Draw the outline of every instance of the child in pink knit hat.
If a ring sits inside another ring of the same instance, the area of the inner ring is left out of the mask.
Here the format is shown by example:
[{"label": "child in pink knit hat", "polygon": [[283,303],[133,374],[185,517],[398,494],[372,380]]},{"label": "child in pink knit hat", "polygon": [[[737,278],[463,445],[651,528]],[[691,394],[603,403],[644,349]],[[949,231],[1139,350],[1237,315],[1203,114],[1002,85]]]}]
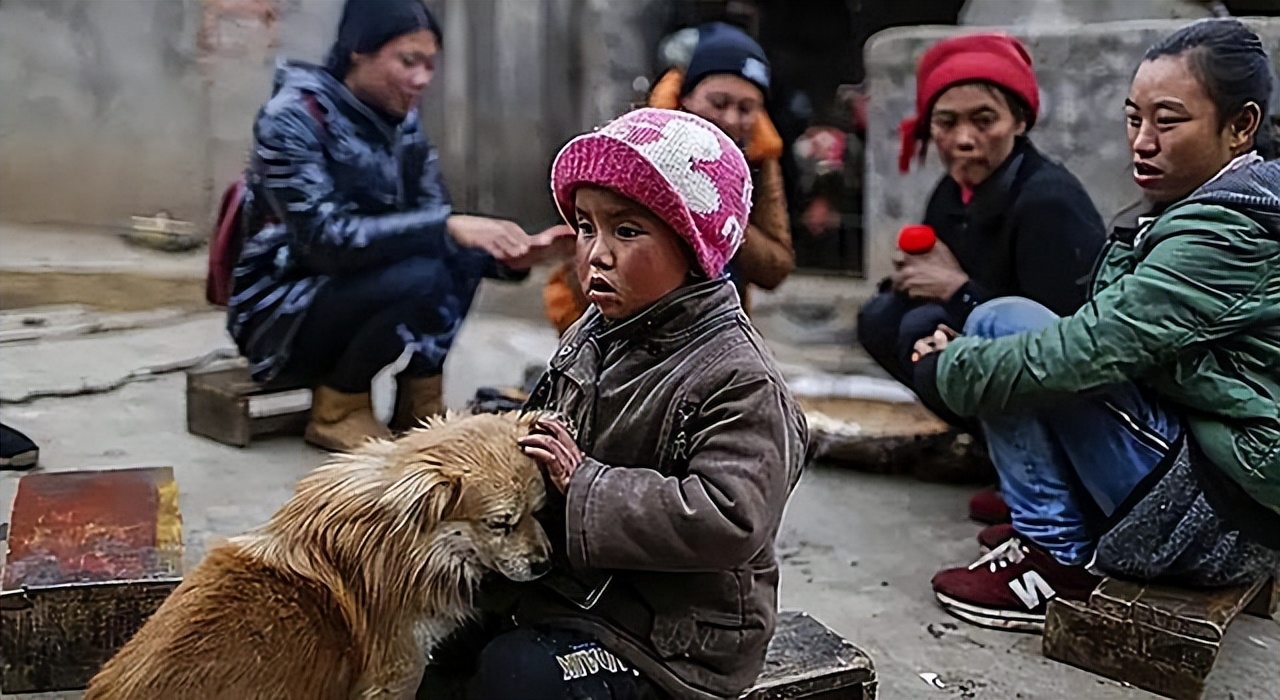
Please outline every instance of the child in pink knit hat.
[{"label": "child in pink knit hat", "polygon": [[552,187],[560,212],[577,231],[576,269],[593,306],[568,330],[526,407],[561,417],[541,420],[520,445],[545,469],[548,501],[539,515],[555,549],[553,571],[527,585],[496,618],[516,623],[490,640],[480,653],[467,697],[737,698],[760,672],[776,619],[778,573],[774,544],[783,509],[805,461],[808,436],[804,418],[763,342],[748,322],[724,267],[741,242],[750,207],[751,184],[741,151],[718,129],[695,115],[643,108],[568,143],[552,167]]},{"label": "child in pink knit hat", "polygon": [[[560,152],[552,167],[552,191],[563,219],[580,230],[576,270],[588,298],[608,318],[625,318],[681,285],[689,274],[716,280],[741,244],[750,211],[752,186],[748,167],[740,149],[712,124],[689,113],[648,108],[634,111],[596,131],[575,138]],[[597,231],[604,222],[591,220],[596,214],[615,213],[619,208],[636,210],[651,226]],[[681,263],[691,263],[686,271]]]}]

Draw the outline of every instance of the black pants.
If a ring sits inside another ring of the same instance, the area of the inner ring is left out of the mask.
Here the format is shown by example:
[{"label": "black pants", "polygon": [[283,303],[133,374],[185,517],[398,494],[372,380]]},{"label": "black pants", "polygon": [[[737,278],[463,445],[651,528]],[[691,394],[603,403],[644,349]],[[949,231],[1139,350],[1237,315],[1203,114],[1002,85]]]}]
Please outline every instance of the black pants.
[{"label": "black pants", "polygon": [[401,377],[421,377],[440,373],[448,351],[475,294],[478,282],[449,269],[443,260],[413,256],[382,267],[332,277],[319,291],[295,336],[289,360],[281,376],[286,381],[313,384],[319,382],[346,393],[366,393],[374,376],[401,356],[407,346],[415,350]]},{"label": "black pants", "polygon": [[[914,301],[904,295],[889,291],[882,291],[867,302],[859,312],[857,327],[858,340],[874,360],[897,380],[910,388],[915,389],[914,366],[911,357],[916,341],[931,335],[941,323],[958,331],[962,330],[960,321],[939,304]],[[933,401],[925,401],[926,407],[950,424],[977,435],[976,421],[967,420],[958,416],[945,406]]]},{"label": "black pants", "polygon": [[568,630],[540,627],[522,627],[500,634],[485,643],[475,658],[460,662],[454,660],[427,668],[417,696],[423,700],[640,700],[663,700],[666,696],[626,662],[586,635]]}]

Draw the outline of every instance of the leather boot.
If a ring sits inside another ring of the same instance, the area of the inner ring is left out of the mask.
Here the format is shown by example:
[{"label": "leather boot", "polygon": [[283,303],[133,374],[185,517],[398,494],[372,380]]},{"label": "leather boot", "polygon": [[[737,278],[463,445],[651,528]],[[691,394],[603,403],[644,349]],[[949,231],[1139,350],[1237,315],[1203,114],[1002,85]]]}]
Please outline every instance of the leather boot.
[{"label": "leather boot", "polygon": [[358,447],[370,438],[392,438],[391,431],[377,419],[373,412],[371,397],[368,392],[353,394],[341,392],[327,386],[320,385],[314,389],[310,421],[305,430],[304,439],[309,443],[329,451],[348,452]]},{"label": "leather boot", "polygon": [[422,419],[441,415],[444,411],[442,374],[424,377],[402,378],[398,381],[395,413],[392,422],[392,427],[399,431],[408,430],[419,425]]}]

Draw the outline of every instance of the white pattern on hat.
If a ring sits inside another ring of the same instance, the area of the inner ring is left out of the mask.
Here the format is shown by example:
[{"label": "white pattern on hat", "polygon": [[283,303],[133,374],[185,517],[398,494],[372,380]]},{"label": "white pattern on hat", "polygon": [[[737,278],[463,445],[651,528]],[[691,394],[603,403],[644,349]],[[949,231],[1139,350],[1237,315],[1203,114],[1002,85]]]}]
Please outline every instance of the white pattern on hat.
[{"label": "white pattern on hat", "polygon": [[[700,124],[683,118],[672,118],[663,125],[634,123],[628,124],[615,122],[602,129],[601,133],[629,144],[667,178],[683,199],[690,212],[706,215],[715,213],[721,206],[720,195],[711,177],[694,169],[694,160],[712,162],[720,159],[723,152],[717,135]],[[659,132],[659,138],[652,140],[640,137],[641,130]],[[678,147],[674,142],[684,142]]]},{"label": "white pattern on hat", "polygon": [[720,233],[722,237],[732,242],[735,246],[740,245],[743,233],[743,228],[737,217],[731,216],[726,219]]},{"label": "white pattern on hat", "polygon": [[759,84],[768,85],[769,81],[769,70],[766,64],[754,57],[749,57],[744,61],[741,71],[742,76],[748,80]]}]

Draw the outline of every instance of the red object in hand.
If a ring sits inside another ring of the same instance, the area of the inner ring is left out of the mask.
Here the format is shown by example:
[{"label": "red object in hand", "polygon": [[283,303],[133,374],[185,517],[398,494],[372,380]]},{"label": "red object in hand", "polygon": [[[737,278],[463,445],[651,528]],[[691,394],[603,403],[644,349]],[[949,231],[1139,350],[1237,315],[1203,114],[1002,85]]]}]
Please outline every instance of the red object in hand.
[{"label": "red object in hand", "polygon": [[918,255],[927,253],[933,248],[937,241],[936,235],[931,226],[920,224],[911,224],[903,227],[900,231],[898,239],[898,247],[907,254]]}]

